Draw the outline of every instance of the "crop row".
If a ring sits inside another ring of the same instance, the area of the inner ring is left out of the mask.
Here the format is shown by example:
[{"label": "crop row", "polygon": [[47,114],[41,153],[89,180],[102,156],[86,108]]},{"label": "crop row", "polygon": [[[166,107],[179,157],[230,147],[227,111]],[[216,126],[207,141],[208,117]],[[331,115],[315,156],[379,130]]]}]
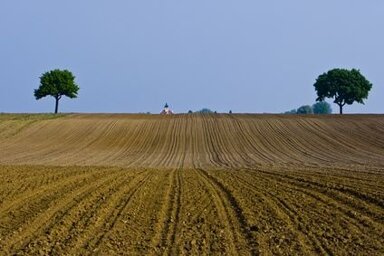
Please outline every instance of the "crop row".
[{"label": "crop row", "polygon": [[382,188],[376,184],[383,184],[384,180],[374,172],[355,173],[354,177],[365,181],[359,186],[354,179],[344,179],[343,170],[334,169],[331,176],[314,168],[296,168],[264,167],[229,170],[225,169],[140,169],[112,167],[56,167],[34,166],[1,166],[0,217],[0,251],[6,254],[92,255],[121,254],[234,254],[248,255],[269,254],[305,255],[310,254],[349,254],[372,255],[384,252],[384,209]]}]

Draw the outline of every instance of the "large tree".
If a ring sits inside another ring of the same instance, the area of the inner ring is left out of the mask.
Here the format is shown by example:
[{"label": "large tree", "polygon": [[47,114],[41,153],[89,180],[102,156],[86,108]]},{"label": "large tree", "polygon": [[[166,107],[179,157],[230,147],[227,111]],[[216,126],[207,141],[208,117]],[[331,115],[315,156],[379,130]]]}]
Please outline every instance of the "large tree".
[{"label": "large tree", "polygon": [[326,98],[334,98],[334,102],[338,105],[340,110],[340,114],[344,113],[343,112],[343,106],[347,104],[350,105],[355,101],[359,103],[364,104],[363,100],[367,98],[369,92],[373,85],[361,74],[359,70],[354,69],[350,70],[344,69],[333,69],[325,73],[324,73],[318,77],[314,85],[318,97],[317,97],[316,101],[322,101]]},{"label": "large tree", "polygon": [[37,100],[47,96],[51,96],[55,98],[55,113],[58,113],[59,100],[64,96],[71,98],[76,98],[79,88],[75,83],[75,76],[71,72],[67,70],[63,70],[55,69],[56,70],[49,71],[43,74],[40,78],[40,84],[39,88],[34,90],[34,95]]}]

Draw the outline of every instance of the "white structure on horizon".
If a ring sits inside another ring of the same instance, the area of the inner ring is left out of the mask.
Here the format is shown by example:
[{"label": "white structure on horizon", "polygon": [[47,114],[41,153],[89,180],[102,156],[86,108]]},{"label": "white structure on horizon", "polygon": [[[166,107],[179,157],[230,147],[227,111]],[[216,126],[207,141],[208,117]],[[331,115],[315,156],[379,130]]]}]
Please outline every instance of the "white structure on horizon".
[{"label": "white structure on horizon", "polygon": [[173,112],[169,107],[167,103],[166,103],[164,107],[164,108],[160,114],[168,115],[173,114],[175,114]]}]

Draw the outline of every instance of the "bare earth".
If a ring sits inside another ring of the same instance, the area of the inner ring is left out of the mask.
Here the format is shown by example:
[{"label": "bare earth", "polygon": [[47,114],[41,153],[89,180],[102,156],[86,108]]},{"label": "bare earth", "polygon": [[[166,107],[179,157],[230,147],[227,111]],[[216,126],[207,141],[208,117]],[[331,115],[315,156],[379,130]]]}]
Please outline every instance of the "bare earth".
[{"label": "bare earth", "polygon": [[14,115],[2,114],[0,118],[0,255],[192,255],[312,255],[384,255],[384,115],[307,116],[265,115],[120,115],[92,114],[55,116],[49,115]]}]

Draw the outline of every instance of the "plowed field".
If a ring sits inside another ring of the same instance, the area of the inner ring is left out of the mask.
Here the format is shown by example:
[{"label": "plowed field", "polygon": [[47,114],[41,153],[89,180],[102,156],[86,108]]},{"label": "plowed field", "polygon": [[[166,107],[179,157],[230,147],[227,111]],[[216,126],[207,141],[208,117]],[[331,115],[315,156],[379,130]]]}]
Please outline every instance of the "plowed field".
[{"label": "plowed field", "polygon": [[384,115],[310,116],[248,115],[111,115],[89,114],[54,117],[42,115],[0,115],[0,255],[181,255],[218,255],[384,255]]}]

